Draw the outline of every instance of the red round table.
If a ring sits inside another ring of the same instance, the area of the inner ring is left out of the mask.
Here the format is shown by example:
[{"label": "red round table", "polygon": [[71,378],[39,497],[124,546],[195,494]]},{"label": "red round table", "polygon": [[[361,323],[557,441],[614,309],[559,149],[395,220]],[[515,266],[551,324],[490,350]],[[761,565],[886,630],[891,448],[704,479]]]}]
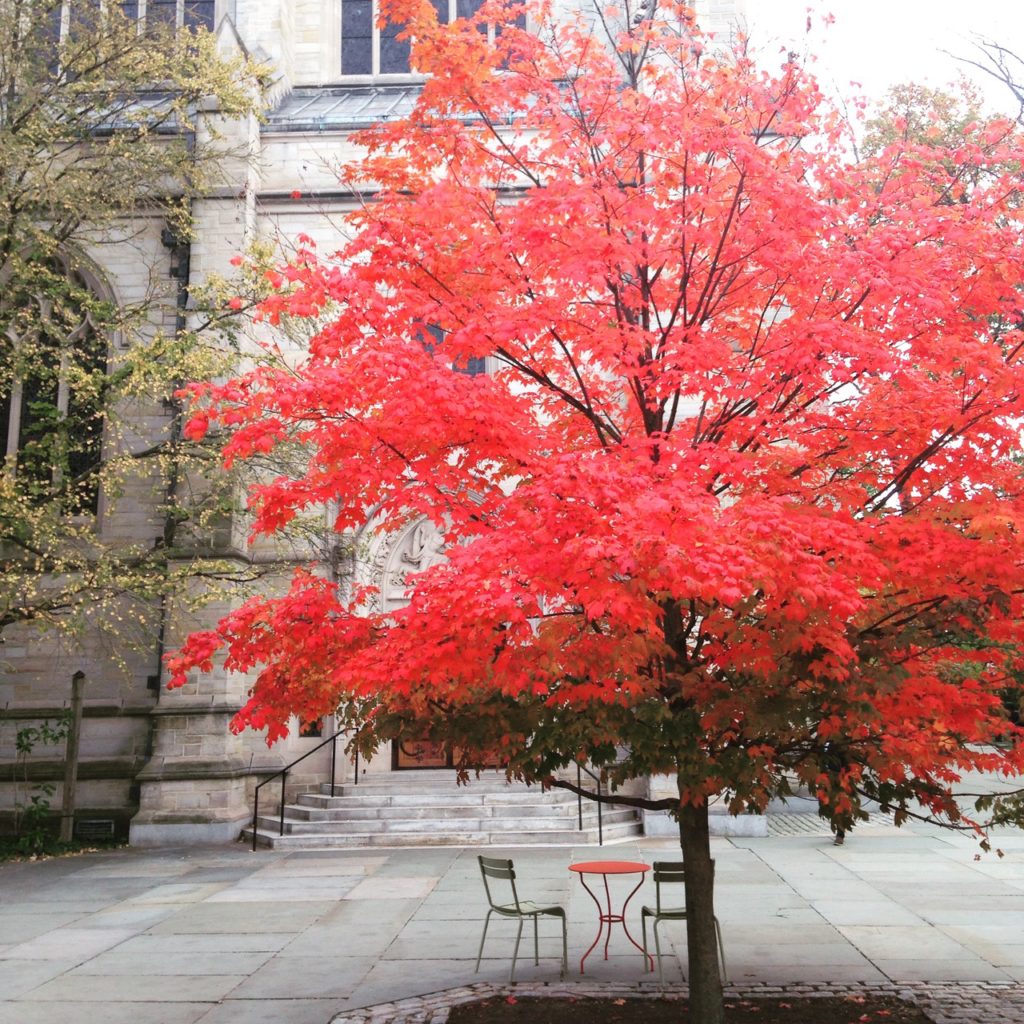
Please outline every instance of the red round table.
[{"label": "red round table", "polygon": [[[630,901],[642,885],[646,873],[651,866],[643,862],[623,861],[592,861],[572,864],[568,868],[579,875],[584,888],[595,902],[599,915],[599,928],[596,938],[581,959],[581,974],[583,974],[585,961],[599,942],[607,927],[604,948],[604,959],[608,960],[608,949],[613,923],[621,923],[626,936],[632,944],[650,959],[652,971],[654,967],[653,957],[650,957],[629,933],[625,918],[626,909]],[[608,879],[608,875],[628,875],[639,874],[640,878],[625,900],[620,913],[613,913]],[[598,897],[587,884],[586,875],[602,875],[604,884],[605,900],[603,908]]]}]

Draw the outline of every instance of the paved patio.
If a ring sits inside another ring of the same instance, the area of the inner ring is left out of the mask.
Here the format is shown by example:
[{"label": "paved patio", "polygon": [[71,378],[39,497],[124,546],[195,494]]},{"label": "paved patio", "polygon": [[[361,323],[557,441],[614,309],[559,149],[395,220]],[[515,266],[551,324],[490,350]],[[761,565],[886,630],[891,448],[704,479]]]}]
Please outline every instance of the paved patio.
[{"label": "paved patio", "polygon": [[[0,1024],[57,1024],[99,1012],[104,1024],[324,1024],[341,1012],[477,982],[504,983],[515,925],[494,922],[480,974],[472,971],[486,907],[473,848],[257,852],[238,846],[156,851],[126,850],[44,862],[0,865]],[[831,982],[1024,982],[1024,836],[1014,831],[996,840],[1005,855],[981,854],[970,840],[921,826],[898,830],[874,822],[853,832],[844,847],[835,848],[825,834],[774,835],[764,839],[713,839],[718,881],[716,900],[733,984]],[[578,979],[579,958],[596,934],[596,908],[566,867],[576,859],[672,859],[678,850],[670,840],[644,840],[611,846],[512,850],[525,895],[568,905],[571,977]],[[640,957],[618,931],[606,962],[595,952],[586,963],[586,982],[651,988]],[[526,982],[558,981],[557,923],[542,923],[540,967],[523,961],[516,976]],[[684,925],[662,925],[676,955],[666,958],[666,979],[683,981]],[[631,906],[631,929],[639,933],[639,903],[654,896],[649,881]]]}]

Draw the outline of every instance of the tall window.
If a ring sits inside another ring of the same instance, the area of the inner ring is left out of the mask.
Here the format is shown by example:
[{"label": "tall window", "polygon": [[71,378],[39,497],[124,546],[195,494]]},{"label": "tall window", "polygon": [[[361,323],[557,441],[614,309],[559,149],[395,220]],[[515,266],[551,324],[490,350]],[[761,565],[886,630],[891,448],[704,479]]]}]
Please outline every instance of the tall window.
[{"label": "tall window", "polygon": [[3,335],[0,339],[0,439],[4,447],[4,472],[16,476],[20,491],[36,504],[57,501],[67,514],[95,514],[99,490],[96,470],[100,464],[103,428],[103,387],[107,366],[107,347],[94,319],[95,297],[81,273],[57,260],[39,263],[16,289],[9,290],[2,304]]},{"label": "tall window", "polygon": [[212,31],[215,25],[216,0],[48,0],[47,19],[53,37],[73,42],[76,29],[94,29],[107,10],[118,9],[128,19],[150,28],[164,26],[172,28],[205,29]]},{"label": "tall window", "polygon": [[147,27],[167,26],[172,28],[181,27],[192,29],[203,28],[212,31],[215,26],[216,5],[214,0],[121,0],[119,5],[127,18],[144,20]]},{"label": "tall window", "polygon": [[[343,75],[373,75],[406,74],[410,72],[410,46],[408,40],[397,40],[401,26],[388,23],[382,30],[376,25],[378,12],[375,0],[342,0],[341,52],[341,71]],[[432,0],[440,22],[449,23],[457,18],[473,17],[482,5],[482,0]]]},{"label": "tall window", "polygon": [[182,13],[184,27],[191,28],[203,27],[212,32],[215,26],[215,0],[185,0]]}]

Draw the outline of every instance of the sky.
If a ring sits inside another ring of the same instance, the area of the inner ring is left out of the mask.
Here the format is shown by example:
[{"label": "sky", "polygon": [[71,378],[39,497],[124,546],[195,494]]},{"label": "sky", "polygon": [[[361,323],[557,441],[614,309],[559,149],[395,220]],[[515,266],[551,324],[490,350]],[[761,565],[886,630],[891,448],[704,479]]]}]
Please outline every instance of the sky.
[{"label": "sky", "polygon": [[[767,55],[782,48],[818,55],[815,72],[822,84],[834,82],[845,92],[850,81],[859,82],[865,95],[881,95],[889,85],[911,80],[941,87],[955,79],[960,69],[979,82],[992,112],[1016,113],[1016,106],[1008,90],[948,55],[978,57],[977,37],[993,39],[1024,57],[1024,2],[1018,0],[823,0],[746,0],[746,22],[755,47]],[[825,25],[823,15],[831,12],[835,20],[831,26]],[[809,35],[806,30],[809,9],[812,27]],[[1024,65],[1019,66],[1024,80]]]}]

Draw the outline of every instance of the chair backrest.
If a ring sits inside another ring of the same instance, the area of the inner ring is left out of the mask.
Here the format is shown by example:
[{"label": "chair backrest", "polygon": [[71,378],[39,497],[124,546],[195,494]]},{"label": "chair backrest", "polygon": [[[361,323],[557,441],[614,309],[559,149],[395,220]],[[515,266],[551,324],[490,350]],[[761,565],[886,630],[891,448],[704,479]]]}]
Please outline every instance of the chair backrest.
[{"label": "chair backrest", "polygon": [[[489,904],[492,908],[506,910],[513,904],[517,913],[521,911],[515,883],[516,876],[512,860],[487,857],[480,855],[478,859]],[[491,888],[491,881],[496,883],[507,882],[511,890],[511,901],[496,900]]]},{"label": "chair backrest", "polygon": [[[656,888],[656,913],[662,913],[662,885],[670,885],[683,884],[685,880],[685,866],[683,862],[676,862],[656,861],[653,865],[653,878]],[[675,907],[683,907],[685,903],[685,896],[681,894],[681,897]]]},{"label": "chair backrest", "polygon": [[[656,909],[658,913],[662,913],[662,900],[661,889],[662,885],[685,885],[685,862],[656,861],[653,865],[653,877],[656,887]],[[679,899],[674,904],[671,909],[685,908],[685,892],[679,894]],[[714,860],[711,864],[712,874],[714,871]]]}]

